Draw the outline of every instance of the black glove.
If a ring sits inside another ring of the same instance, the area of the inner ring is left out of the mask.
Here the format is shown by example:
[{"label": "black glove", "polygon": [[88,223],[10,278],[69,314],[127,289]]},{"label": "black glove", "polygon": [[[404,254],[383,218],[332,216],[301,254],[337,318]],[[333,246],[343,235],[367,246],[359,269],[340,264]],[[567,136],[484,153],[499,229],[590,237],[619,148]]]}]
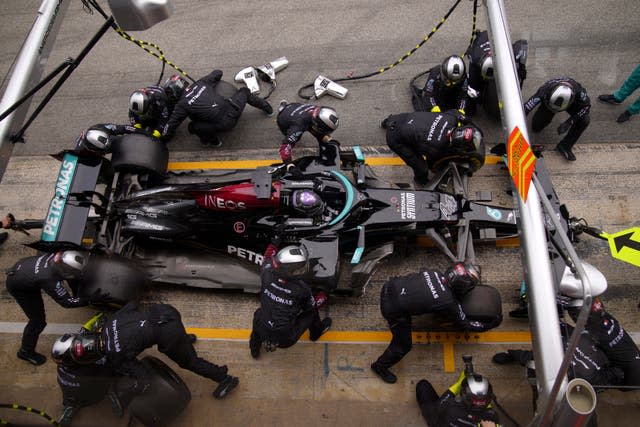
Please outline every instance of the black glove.
[{"label": "black glove", "polygon": [[110,297],[110,293],[106,292],[102,292],[101,288],[98,288],[93,292],[89,298],[89,302],[90,304],[101,303],[105,303]]},{"label": "black glove", "polygon": [[573,120],[571,118],[565,121],[566,122],[561,123],[557,129],[558,135],[563,134],[567,132],[573,124]]}]

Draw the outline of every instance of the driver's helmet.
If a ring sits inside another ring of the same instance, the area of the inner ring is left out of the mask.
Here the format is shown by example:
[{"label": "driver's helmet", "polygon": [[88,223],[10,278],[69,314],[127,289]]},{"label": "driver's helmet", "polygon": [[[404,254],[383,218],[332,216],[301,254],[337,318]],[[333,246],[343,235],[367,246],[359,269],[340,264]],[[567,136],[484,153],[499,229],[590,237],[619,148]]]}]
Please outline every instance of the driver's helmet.
[{"label": "driver's helmet", "polygon": [[162,86],[171,104],[174,104],[178,102],[187,87],[188,87],[189,83],[178,74],[174,74],[165,81]]},{"label": "driver's helmet", "polygon": [[56,252],[53,258],[53,266],[56,271],[66,279],[77,277],[86,265],[89,258],[82,252],[74,250],[67,250],[65,251],[60,251]]},{"label": "driver's helmet", "polygon": [[574,99],[575,94],[573,88],[569,84],[565,83],[560,83],[554,88],[553,88],[547,102],[547,107],[555,112],[559,112],[564,111],[570,106]]},{"label": "driver's helmet", "polygon": [[291,206],[297,211],[309,217],[314,217],[320,214],[324,211],[324,203],[319,195],[314,191],[310,189],[301,189],[293,191],[291,198]]},{"label": "driver's helmet", "polygon": [[477,374],[471,374],[462,381],[461,389],[460,393],[462,400],[469,409],[474,410],[482,410],[488,407],[492,400],[492,387],[488,380],[481,375]]},{"label": "driver's helmet", "polygon": [[299,278],[305,275],[308,270],[308,255],[306,249],[302,246],[290,245],[278,251],[275,257],[275,265],[276,269],[283,277],[292,278]]},{"label": "driver's helmet", "polygon": [[313,119],[313,127],[315,127],[320,134],[327,135],[336,130],[339,124],[339,118],[337,112],[333,108],[327,107],[321,107],[315,110],[312,117]]},{"label": "driver's helmet", "polygon": [[146,89],[138,89],[131,94],[129,101],[129,110],[133,113],[139,116],[146,116],[150,114],[151,110],[151,106],[152,100],[150,95]]},{"label": "driver's helmet", "polygon": [[65,363],[74,362],[78,364],[85,365],[90,364],[95,362],[103,357],[99,348],[99,333],[84,333],[82,334],[66,334],[56,340],[52,348],[52,359],[58,363]]},{"label": "driver's helmet", "polygon": [[494,65],[492,56],[488,54],[483,56],[480,62],[480,66],[481,76],[486,80],[493,79],[494,75]]},{"label": "driver's helmet", "polygon": [[444,275],[447,282],[458,299],[460,298],[475,288],[475,287],[480,281],[480,272],[473,264],[458,262],[449,268]]},{"label": "driver's helmet", "polygon": [[466,125],[452,130],[449,135],[451,151],[463,153],[469,153],[474,152],[481,146],[483,135],[479,128],[471,125]]},{"label": "driver's helmet", "polygon": [[466,69],[464,61],[460,56],[456,55],[451,55],[445,59],[441,65],[441,75],[446,86],[452,86],[457,84],[462,81],[465,75]]},{"label": "driver's helmet", "polygon": [[108,133],[103,130],[97,129],[88,129],[81,133],[76,140],[76,149],[89,151],[101,154],[107,152],[110,148],[111,142]]}]

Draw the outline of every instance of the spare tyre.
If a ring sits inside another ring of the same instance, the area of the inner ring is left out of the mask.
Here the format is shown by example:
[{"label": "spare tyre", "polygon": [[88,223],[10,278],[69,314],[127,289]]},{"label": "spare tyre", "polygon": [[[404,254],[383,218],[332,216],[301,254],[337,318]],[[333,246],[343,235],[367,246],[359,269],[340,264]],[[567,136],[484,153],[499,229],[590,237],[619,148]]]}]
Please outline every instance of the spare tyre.
[{"label": "spare tyre", "polygon": [[150,280],[145,271],[126,258],[118,256],[109,257],[92,254],[79,279],[78,296],[89,299],[97,292],[109,295],[101,300],[92,300],[92,305],[101,308],[118,308],[130,301],[138,300]]},{"label": "spare tyre", "polygon": [[185,409],[191,399],[190,390],[181,377],[162,361],[152,356],[146,356],[141,360],[147,371],[147,379],[150,385],[146,392],[134,398],[129,405],[129,413],[146,426],[167,426]]},{"label": "spare tyre", "polygon": [[500,293],[496,288],[486,285],[478,285],[464,296],[461,301],[461,305],[466,316],[471,320],[485,322],[489,322],[502,317],[502,305]]},{"label": "spare tyre", "polygon": [[114,140],[112,147],[112,155],[111,162],[115,171],[121,172],[144,173],[150,173],[156,175],[163,175],[167,172],[169,153],[165,143],[142,134],[127,134]]}]

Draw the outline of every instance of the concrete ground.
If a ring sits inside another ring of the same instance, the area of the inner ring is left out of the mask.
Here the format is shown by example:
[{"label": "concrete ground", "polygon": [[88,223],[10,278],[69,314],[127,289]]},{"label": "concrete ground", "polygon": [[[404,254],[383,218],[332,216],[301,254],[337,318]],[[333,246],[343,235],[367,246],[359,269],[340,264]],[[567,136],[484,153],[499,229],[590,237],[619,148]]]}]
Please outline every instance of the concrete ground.
[{"label": "concrete ground", "polygon": [[[389,386],[373,375],[368,366],[385,349],[388,328],[379,311],[378,291],[387,278],[425,267],[444,268],[447,260],[432,248],[417,248],[406,258],[389,260],[376,273],[362,298],[334,296],[325,312],[335,320],[333,330],[316,344],[305,340],[290,349],[264,354],[256,361],[250,358],[247,341],[252,314],[258,304],[254,295],[168,287],[153,288],[145,298],[176,305],[186,324],[202,337],[195,347],[204,358],[229,366],[230,372],[240,377],[240,387],[222,402],[211,398],[213,384],[170,363],[192,390],[192,402],[173,425],[361,426],[424,426],[415,399],[415,383],[427,377],[440,393],[457,378],[462,354],[473,354],[476,370],[490,378],[499,403],[523,426],[532,418],[531,391],[521,367],[493,365],[491,355],[509,348],[527,348],[528,322],[507,317],[495,335],[473,336],[440,333],[423,319],[415,319],[420,342],[394,369],[400,380]],[[278,76],[278,87],[270,100],[297,100],[296,90],[320,73],[338,78],[352,71],[357,75],[393,62],[428,32],[450,5],[435,1],[410,1],[397,4],[383,1],[325,2],[268,0],[263,2],[205,2],[198,0],[176,1],[176,12],[170,19],[135,37],[159,43],[168,57],[198,78],[218,66],[229,80],[239,69],[287,55],[291,65]],[[593,102],[591,124],[574,150],[579,161],[569,164],[553,151],[544,152],[559,197],[573,214],[611,233],[639,225],[640,197],[634,183],[640,172],[639,118],[620,126],[613,121],[625,108],[605,106],[594,101],[599,93],[612,93],[636,64],[640,7],[636,0],[625,0],[609,4],[593,0],[577,2],[508,1],[507,10],[512,39],[527,38],[530,44],[529,73],[522,92],[525,99],[548,78],[569,74],[585,85]],[[68,148],[79,132],[93,123],[126,121],[127,98],[133,89],[155,82],[159,72],[158,63],[112,33],[108,33],[29,129],[26,144],[17,146],[0,184],[0,213],[11,211],[19,218],[41,218],[49,202],[58,166],[47,154]],[[351,91],[345,101],[324,97],[319,103],[337,108],[342,122],[335,136],[345,145],[363,144],[371,155],[387,155],[379,122],[389,114],[411,110],[407,82],[419,72],[440,62],[448,54],[463,51],[469,39],[471,2],[464,2],[436,36],[401,66],[375,78],[345,83]],[[52,361],[36,368],[15,358],[24,315],[0,283],[0,402],[28,405],[57,416],[62,406]],[[223,149],[203,151],[183,126],[170,146],[172,161],[276,158],[280,137],[273,121],[249,107],[235,130],[225,137]],[[603,298],[606,306],[635,337],[640,330],[640,269],[612,258],[607,243],[585,235],[576,246],[579,255],[604,273],[610,285]],[[484,246],[476,250],[485,281],[501,290],[504,314],[517,306],[517,289],[523,275],[518,247]],[[6,74],[40,2],[5,0],[0,9],[0,74]],[[47,69],[76,54],[101,24],[100,16],[83,14],[81,2],[71,3]],[[634,425],[640,413],[638,392],[607,391],[598,395],[598,421],[601,426]],[[38,349],[46,354],[57,335],[74,329],[92,315],[91,309],[64,310],[45,297],[49,329],[42,335]],[[504,194],[510,187],[505,169],[489,163],[472,178],[472,191],[491,190],[497,203],[508,205],[512,200]],[[19,258],[35,253],[25,245],[38,237],[14,233],[0,248],[0,269],[8,268]],[[128,420],[114,418],[106,401],[80,413],[74,426],[125,426]],[[19,425],[46,425],[46,421],[35,415],[0,408],[0,418]],[[480,114],[477,120],[485,132],[488,146],[504,139],[501,127]],[[376,167],[378,173],[394,181],[410,181],[408,167]],[[553,146],[560,117],[532,141]],[[306,136],[294,156],[316,145]],[[482,6],[478,18],[480,29],[488,26]]]}]

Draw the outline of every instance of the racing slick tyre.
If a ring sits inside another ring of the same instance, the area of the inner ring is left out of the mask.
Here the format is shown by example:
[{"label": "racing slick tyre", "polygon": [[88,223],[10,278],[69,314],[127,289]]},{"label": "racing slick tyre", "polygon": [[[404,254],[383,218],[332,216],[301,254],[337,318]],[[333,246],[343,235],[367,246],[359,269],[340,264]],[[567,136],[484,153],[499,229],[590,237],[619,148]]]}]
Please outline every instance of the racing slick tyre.
[{"label": "racing slick tyre", "polygon": [[146,356],[141,360],[147,371],[147,379],[150,385],[146,392],[133,398],[128,408],[131,414],[145,426],[168,426],[186,407],[191,399],[190,390],[179,375],[159,359],[152,356]]},{"label": "racing slick tyre", "polygon": [[441,158],[429,163],[429,169],[433,172],[438,172],[446,167],[450,162],[465,163],[469,165],[469,171],[474,172],[480,169],[484,165],[485,159],[485,145],[483,140],[475,151],[471,153],[451,153]]},{"label": "racing slick tyre", "polygon": [[[149,281],[145,271],[136,266],[132,261],[122,257],[101,257],[93,255],[81,275],[78,293],[80,297],[89,299],[92,305],[98,308],[118,308],[130,301],[138,300]],[[94,298],[96,293],[106,295],[98,299]]]},{"label": "racing slick tyre", "polygon": [[489,322],[497,318],[502,316],[502,305],[500,293],[496,288],[486,285],[478,285],[464,296],[461,302],[463,310],[467,317],[471,320]]},{"label": "racing slick tyre", "polygon": [[112,146],[112,157],[111,162],[115,171],[121,172],[144,173],[150,173],[156,175],[164,175],[167,171],[169,154],[165,143],[140,134],[127,134],[115,140]]}]

